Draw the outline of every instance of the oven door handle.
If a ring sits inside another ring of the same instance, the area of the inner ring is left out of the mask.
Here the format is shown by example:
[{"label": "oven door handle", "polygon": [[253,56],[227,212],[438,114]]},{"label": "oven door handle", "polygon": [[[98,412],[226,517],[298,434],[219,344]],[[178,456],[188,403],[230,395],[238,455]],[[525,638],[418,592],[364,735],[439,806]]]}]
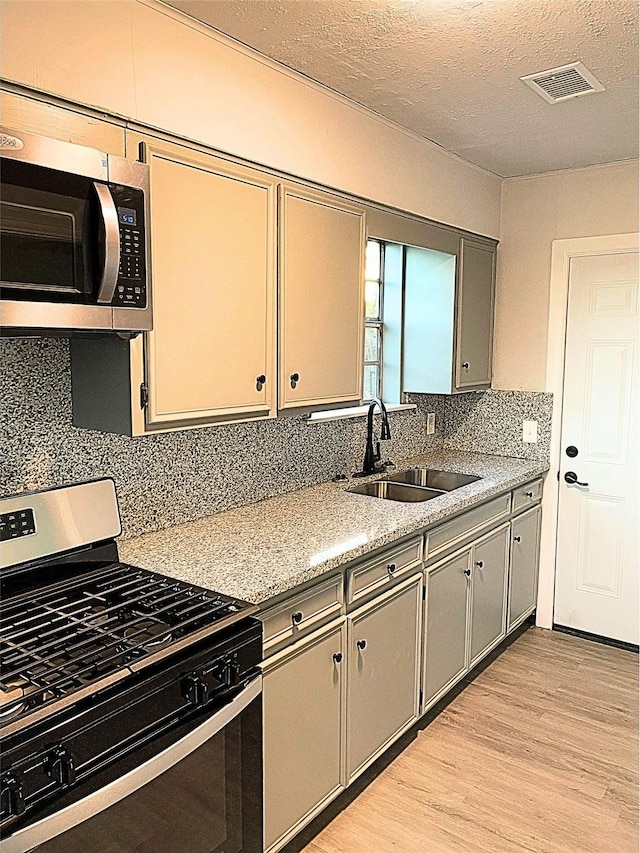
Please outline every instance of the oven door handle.
[{"label": "oven door handle", "polygon": [[184,737],[138,767],[79,801],[14,833],[0,842],[0,853],[25,853],[79,824],[122,800],[156,778],[182,760],[217,734],[247,708],[250,703],[260,696],[262,688],[262,677],[258,674],[231,702]]},{"label": "oven door handle", "polygon": [[118,278],[120,258],[120,239],[118,215],[109,187],[105,184],[94,181],[94,186],[97,196],[105,233],[104,242],[104,264],[96,302],[102,304],[110,304],[114,294]]}]

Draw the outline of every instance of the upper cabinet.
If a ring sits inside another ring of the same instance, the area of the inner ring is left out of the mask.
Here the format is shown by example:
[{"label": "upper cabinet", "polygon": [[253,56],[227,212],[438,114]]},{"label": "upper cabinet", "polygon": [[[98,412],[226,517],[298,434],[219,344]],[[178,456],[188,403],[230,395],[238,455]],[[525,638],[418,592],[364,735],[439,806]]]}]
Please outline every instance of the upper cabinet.
[{"label": "upper cabinet", "polygon": [[154,330],[147,335],[148,422],[153,425],[189,420],[202,421],[222,416],[267,415],[275,408],[275,374],[273,354],[274,318],[276,184],[265,176],[207,155],[186,150],[176,146],[134,137],[126,143],[140,146],[151,173],[152,263],[154,290]]},{"label": "upper cabinet", "polygon": [[406,256],[403,368],[403,392],[448,394],[489,388],[491,383],[496,246],[494,242],[461,236],[457,253],[412,247],[407,247]]},{"label": "upper cabinet", "polygon": [[455,371],[455,389],[462,390],[489,387],[491,383],[494,303],[495,261],[495,246],[463,237],[460,242],[460,259],[457,298],[457,325]]},{"label": "upper cabinet", "polygon": [[[110,412],[132,409],[129,424],[123,413],[124,432],[139,433],[145,430],[275,415],[276,391],[275,348],[275,291],[277,183],[266,175],[188,148],[127,133],[128,154],[139,153],[150,168],[151,220],[151,254],[154,291],[154,330],[144,336],[142,355],[138,340],[127,345],[130,363],[123,364],[121,374],[133,376],[131,382],[117,381],[115,365],[123,345],[105,342],[72,342],[74,381],[74,421],[76,425],[106,429]],[[92,399],[92,388],[104,389],[98,399]],[[118,399],[126,392],[130,392],[130,401]],[[139,415],[140,405],[144,410],[144,420]]]},{"label": "upper cabinet", "polygon": [[326,194],[284,184],[280,191],[279,344],[279,409],[305,409],[359,403],[362,395],[362,370],[364,315],[363,273],[365,226],[363,209]]}]

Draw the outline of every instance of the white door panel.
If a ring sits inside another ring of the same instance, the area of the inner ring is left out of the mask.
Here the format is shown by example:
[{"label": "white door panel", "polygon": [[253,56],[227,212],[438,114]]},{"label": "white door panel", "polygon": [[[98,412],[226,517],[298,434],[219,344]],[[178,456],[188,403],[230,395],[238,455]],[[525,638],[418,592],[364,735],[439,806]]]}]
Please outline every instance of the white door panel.
[{"label": "white door panel", "polygon": [[[554,623],[631,643],[638,642],[638,253],[625,253],[576,257],[571,259],[564,385]],[[568,471],[576,473],[578,483],[570,484],[563,480]],[[573,459],[565,452],[572,444],[579,452]]]}]

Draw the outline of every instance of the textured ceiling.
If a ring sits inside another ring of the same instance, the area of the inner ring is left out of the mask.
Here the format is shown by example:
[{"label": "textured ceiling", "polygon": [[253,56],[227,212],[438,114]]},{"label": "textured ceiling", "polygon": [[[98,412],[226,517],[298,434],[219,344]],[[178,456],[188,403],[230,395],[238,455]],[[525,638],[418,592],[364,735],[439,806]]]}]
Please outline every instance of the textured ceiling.
[{"label": "textured ceiling", "polygon": [[[321,83],[476,164],[504,177],[634,158],[638,157],[638,5],[636,0],[168,0],[172,6]],[[557,104],[547,104],[518,78],[567,63],[580,60],[604,86],[606,91]]]}]

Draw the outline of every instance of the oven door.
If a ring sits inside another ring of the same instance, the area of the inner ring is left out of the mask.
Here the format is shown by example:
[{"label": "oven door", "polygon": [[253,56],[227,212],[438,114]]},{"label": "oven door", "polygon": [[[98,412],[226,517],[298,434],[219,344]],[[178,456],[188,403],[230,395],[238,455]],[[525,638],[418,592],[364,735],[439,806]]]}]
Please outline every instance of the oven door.
[{"label": "oven door", "polygon": [[262,853],[262,736],[261,677],[257,676],[227,705],[186,733],[179,727],[171,735],[171,744],[151,745],[152,756],[148,757],[149,747],[140,749],[144,760],[132,769],[122,768],[124,774],[76,802],[18,831],[0,843],[0,853],[25,853],[34,849],[40,853]]}]

